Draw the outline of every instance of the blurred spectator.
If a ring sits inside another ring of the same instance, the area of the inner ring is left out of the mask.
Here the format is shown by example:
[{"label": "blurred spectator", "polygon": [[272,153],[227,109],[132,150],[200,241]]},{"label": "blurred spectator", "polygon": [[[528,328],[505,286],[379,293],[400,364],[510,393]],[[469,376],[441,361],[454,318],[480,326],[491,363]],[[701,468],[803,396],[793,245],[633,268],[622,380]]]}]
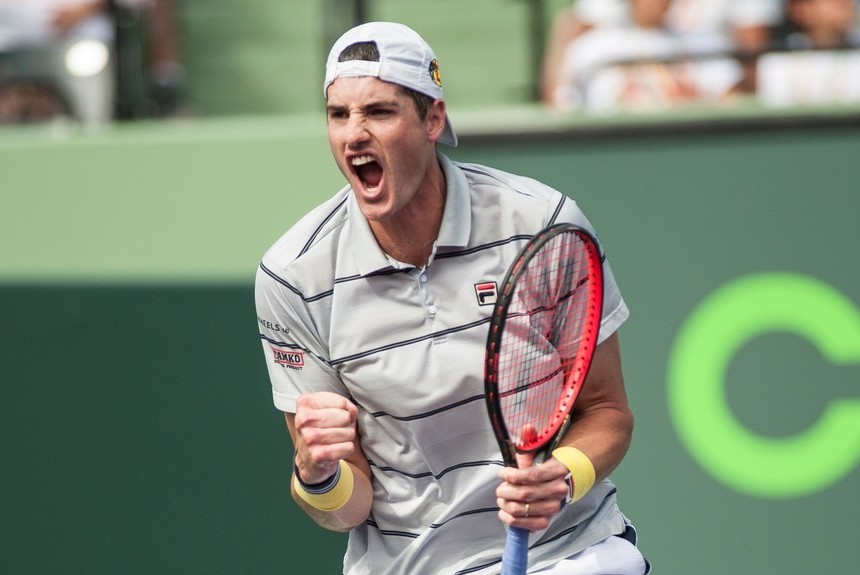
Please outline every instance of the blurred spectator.
[{"label": "blurred spectator", "polygon": [[[561,58],[559,81],[551,98],[551,106],[561,110],[581,108],[596,112],[609,112],[619,109],[660,109],[695,101],[717,101],[732,93],[743,77],[740,66],[730,58],[704,57],[719,52],[723,45],[715,35],[683,35],[672,30],[667,23],[672,0],[630,0],[624,13],[617,18],[615,24],[606,24],[585,30],[568,44]],[[690,59],[686,56],[703,57]]]},{"label": "blurred spectator", "polygon": [[[769,47],[772,39],[772,31],[780,22],[782,0],[673,0],[665,18],[664,27],[673,34],[698,37],[697,43],[710,45],[714,50],[726,52],[735,51],[755,53]],[[545,52],[541,86],[542,99],[545,103],[552,104],[556,88],[559,83],[565,47],[575,38],[590,29],[622,25],[627,18],[629,0],[576,0],[571,7],[559,13],[554,20]],[[744,79],[754,78],[754,70],[749,70]]]},{"label": "blurred spectator", "polygon": [[74,116],[87,123],[99,123],[108,120],[112,114],[114,74],[110,66],[110,46],[113,40],[113,26],[105,0],[0,0],[0,53],[5,63],[0,72],[0,123],[31,122],[49,120],[59,116]]},{"label": "blurred spectator", "polygon": [[786,31],[780,47],[789,51],[763,55],[758,61],[758,94],[760,101],[769,106],[780,107],[803,105],[827,105],[860,102],[860,30],[857,19],[858,9],[856,0],[786,0]]},{"label": "blurred spectator", "polygon": [[668,16],[669,28],[684,34],[711,34],[719,36],[723,49],[754,53],[770,48],[773,31],[781,20],[783,0],[673,0],[673,6]]},{"label": "blurred spectator", "polygon": [[858,29],[858,10],[856,0],[786,0],[786,20],[788,31],[783,41],[784,47],[791,50],[818,49],[835,49],[860,47],[860,29]]},{"label": "blurred spectator", "polygon": [[181,40],[178,11],[175,0],[150,0],[150,8],[147,13],[148,60],[151,102],[153,106],[152,114],[161,117],[183,115],[188,112],[185,90],[185,74],[180,51]]},{"label": "blurred spectator", "polygon": [[0,50],[7,50],[25,47],[40,47],[52,44],[69,37],[83,37],[108,41],[113,38],[113,28],[108,12],[107,0],[0,0]]},{"label": "blurred spectator", "polygon": [[147,104],[147,115],[171,115],[181,108],[184,76],[179,59],[179,43],[176,12],[173,0],[0,0],[0,56],[20,64],[12,67],[14,74],[0,75],[0,122],[32,121],[47,120],[62,114],[74,116],[87,123],[103,123],[114,116],[118,80],[128,77],[118,73],[114,63],[130,64],[116,55],[117,16],[132,14],[141,21],[140,37],[132,39],[131,45],[137,44],[137,65],[145,69],[149,77],[141,82]]}]

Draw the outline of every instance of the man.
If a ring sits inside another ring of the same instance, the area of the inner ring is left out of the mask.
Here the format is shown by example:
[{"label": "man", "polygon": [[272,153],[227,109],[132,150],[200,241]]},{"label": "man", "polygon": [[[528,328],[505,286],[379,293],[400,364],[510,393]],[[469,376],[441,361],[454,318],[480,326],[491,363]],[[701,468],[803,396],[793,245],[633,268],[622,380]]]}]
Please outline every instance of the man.
[{"label": "man", "polygon": [[[326,528],[350,532],[344,573],[412,574],[499,573],[506,523],[534,531],[529,565],[543,573],[645,573],[648,566],[634,545],[635,534],[615,504],[615,487],[603,478],[622,460],[631,439],[632,421],[623,386],[617,329],[629,314],[609,269],[600,344],[571,429],[563,443],[575,460],[565,464],[553,457],[538,467],[505,469],[487,417],[483,394],[483,359],[492,300],[477,298],[478,285],[498,284],[526,239],[547,225],[566,220],[591,228],[573,201],[535,181],[474,164],[455,163],[436,150],[437,141],[454,147],[458,142],[446,112],[439,65],[431,48],[412,29],[393,23],[369,23],[350,30],[335,43],[328,58],[324,87],[330,148],[349,185],[299,221],[265,254],[257,275],[256,297],[259,324],[276,407],[283,411],[295,449],[292,497],[313,519]],[[572,490],[579,499],[566,505]]]},{"label": "man", "polygon": [[[115,17],[120,9],[140,12],[145,22],[145,52],[148,60],[145,64],[150,76],[150,97],[149,106],[153,115],[162,116],[180,115],[185,112],[183,98],[185,73],[180,61],[178,14],[174,0],[0,0],[0,51],[37,50],[65,50],[78,40],[98,40],[114,49],[115,41],[121,41],[117,36]],[[95,120],[106,121],[113,115],[113,67],[109,67],[107,72],[111,77],[99,96],[106,101]],[[18,106],[26,107],[25,100],[33,97],[26,93],[34,91],[28,82],[26,90],[16,90]],[[91,101],[78,108],[96,108]],[[88,120],[96,114],[79,111]],[[51,119],[58,111],[36,119]],[[94,99],[91,94],[78,96],[86,100]],[[133,34],[127,42],[137,42]],[[0,108],[4,106],[0,94]],[[4,118],[0,109],[0,123]]]},{"label": "man", "polygon": [[785,47],[792,50],[808,50],[812,49],[831,50],[860,47],[860,31],[858,19],[858,3],[854,0],[788,0],[786,4],[786,13],[791,30],[784,42]]},{"label": "man", "polygon": [[108,15],[107,0],[0,0],[0,51],[8,51],[31,47],[44,48],[66,39],[96,39],[105,42],[113,41],[113,24]]},{"label": "man", "polygon": [[[705,50],[715,53],[736,51],[754,53],[767,49],[771,45],[773,28],[780,24],[782,0],[671,0],[663,28],[677,37],[684,38],[694,54]],[[631,26],[630,2],[626,0],[578,0],[555,15],[545,50],[541,73],[541,100],[550,107],[557,107],[557,92],[564,89],[564,78],[569,61],[566,57],[567,48],[589,31]],[[754,90],[754,68],[747,62],[742,87],[746,92]],[[621,42],[628,49],[635,49],[635,39],[628,38]]]},{"label": "man", "polygon": [[[560,74],[561,79],[552,98],[552,106],[563,111],[582,109],[599,113],[611,113],[620,109],[658,110],[694,102],[719,103],[741,90],[744,74],[741,65],[730,57],[713,57],[726,47],[715,36],[683,34],[668,27],[668,18],[673,2],[669,0],[628,0],[625,17],[614,23],[595,27],[583,33],[566,47]],[[679,62],[672,59],[686,57]]]}]

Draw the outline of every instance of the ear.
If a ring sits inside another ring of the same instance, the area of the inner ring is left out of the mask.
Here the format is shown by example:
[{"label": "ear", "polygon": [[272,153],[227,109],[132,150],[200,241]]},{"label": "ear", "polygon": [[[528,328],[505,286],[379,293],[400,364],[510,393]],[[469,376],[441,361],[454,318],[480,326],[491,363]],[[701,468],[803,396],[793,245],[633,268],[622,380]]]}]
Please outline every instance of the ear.
[{"label": "ear", "polygon": [[446,109],[445,102],[440,99],[436,99],[428,109],[427,115],[425,123],[428,133],[428,138],[435,143],[441,135],[444,129],[446,117]]}]

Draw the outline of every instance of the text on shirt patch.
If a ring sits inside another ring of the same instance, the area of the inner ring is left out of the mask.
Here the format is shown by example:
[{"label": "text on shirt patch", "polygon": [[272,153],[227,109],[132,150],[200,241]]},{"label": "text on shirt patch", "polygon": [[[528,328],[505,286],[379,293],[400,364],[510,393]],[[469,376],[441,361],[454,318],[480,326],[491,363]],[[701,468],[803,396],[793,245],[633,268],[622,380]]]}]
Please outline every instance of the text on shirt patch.
[{"label": "text on shirt patch", "polygon": [[290,331],[287,327],[260,317],[258,315],[257,319],[260,326],[271,331],[285,333],[290,333]]},{"label": "text on shirt patch", "polygon": [[298,351],[289,351],[270,346],[272,350],[274,362],[282,365],[287,368],[301,370],[304,365],[304,352]]},{"label": "text on shirt patch", "polygon": [[483,306],[486,305],[493,305],[496,303],[498,292],[497,284],[494,282],[483,282],[474,284],[475,290],[479,305]]}]

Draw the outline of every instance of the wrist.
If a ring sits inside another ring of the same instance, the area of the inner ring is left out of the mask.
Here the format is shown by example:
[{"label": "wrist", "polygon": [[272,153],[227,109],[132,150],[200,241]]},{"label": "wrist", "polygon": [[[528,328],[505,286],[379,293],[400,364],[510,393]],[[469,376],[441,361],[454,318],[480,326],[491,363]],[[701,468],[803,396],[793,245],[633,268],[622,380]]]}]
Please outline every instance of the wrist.
[{"label": "wrist", "polygon": [[322,482],[315,484],[306,484],[301,480],[297,467],[293,472],[293,487],[297,496],[313,508],[323,511],[334,511],[346,505],[352,495],[354,487],[354,478],[352,468],[345,460],[340,460],[336,472],[330,477]]},{"label": "wrist", "polygon": [[596,478],[596,472],[592,462],[584,453],[576,448],[567,446],[558,448],[552,452],[552,456],[565,465],[568,469],[569,473],[566,479],[568,481],[569,491],[566,503],[572,503],[582,498],[594,485]]},{"label": "wrist", "polygon": [[329,491],[339,478],[340,471],[340,467],[339,465],[330,476],[318,482],[313,483],[307,482],[302,478],[298,465],[294,459],[294,467],[293,472],[296,479],[302,488],[310,492],[317,492],[317,493]]}]

